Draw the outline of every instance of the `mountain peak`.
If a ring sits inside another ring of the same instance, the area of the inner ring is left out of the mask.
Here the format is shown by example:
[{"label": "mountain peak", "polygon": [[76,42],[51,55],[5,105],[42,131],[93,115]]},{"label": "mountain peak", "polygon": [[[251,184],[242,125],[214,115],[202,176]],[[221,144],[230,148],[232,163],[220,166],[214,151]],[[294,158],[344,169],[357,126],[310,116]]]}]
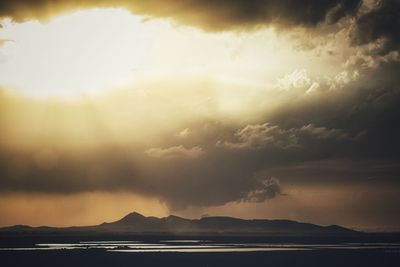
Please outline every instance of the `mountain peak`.
[{"label": "mountain peak", "polygon": [[145,218],[145,216],[139,213],[134,211],[135,212],[132,212],[126,215],[125,217],[136,217]]},{"label": "mountain peak", "polygon": [[134,212],[130,213],[125,216],[121,219],[120,218],[119,222],[124,222],[128,223],[138,220],[142,220],[146,218],[146,217],[141,214],[137,212]]}]

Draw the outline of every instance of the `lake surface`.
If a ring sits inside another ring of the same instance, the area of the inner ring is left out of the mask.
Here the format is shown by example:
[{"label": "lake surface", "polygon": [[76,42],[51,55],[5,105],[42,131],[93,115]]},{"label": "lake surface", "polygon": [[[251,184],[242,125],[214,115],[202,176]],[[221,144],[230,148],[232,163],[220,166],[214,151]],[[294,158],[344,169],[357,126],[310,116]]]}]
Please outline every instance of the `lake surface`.
[{"label": "lake surface", "polygon": [[107,266],[188,266],[192,267],[235,266],[255,266],[287,267],[301,266],[314,267],[360,266],[364,267],[375,266],[400,266],[400,238],[388,235],[384,236],[340,238],[336,237],[320,237],[316,238],[304,237],[200,237],[154,236],[81,236],[77,237],[65,236],[28,236],[21,235],[0,237],[0,266],[4,267],[13,266],[19,267],[24,266],[55,266],[59,267],[76,266],[94,266],[98,267]]},{"label": "lake surface", "polygon": [[293,251],[316,250],[367,250],[400,251],[400,243],[334,243],[330,244],[286,243],[223,243],[215,241],[198,239],[200,240],[162,240],[150,243],[138,240],[94,241],[82,241],[75,243],[40,243],[27,247],[6,247],[0,248],[3,251],[62,250],[103,250],[107,252],[142,253],[154,252],[209,253],[234,252],[252,252]]}]

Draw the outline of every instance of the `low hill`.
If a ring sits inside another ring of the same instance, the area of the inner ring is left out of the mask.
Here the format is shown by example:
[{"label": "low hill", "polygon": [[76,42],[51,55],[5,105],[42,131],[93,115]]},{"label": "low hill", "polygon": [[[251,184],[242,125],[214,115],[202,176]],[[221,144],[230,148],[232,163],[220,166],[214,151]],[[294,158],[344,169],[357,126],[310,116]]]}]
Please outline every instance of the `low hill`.
[{"label": "low hill", "polygon": [[146,217],[138,213],[134,212],[129,214],[117,221],[93,226],[59,228],[47,227],[33,227],[22,225],[0,228],[0,232],[49,233],[49,232],[66,233],[75,233],[79,232],[96,233],[159,234],[163,233],[168,234],[216,234],[221,235],[228,234],[251,235],[259,234],[264,235],[321,235],[350,234],[358,232],[337,225],[323,226],[308,223],[304,223],[288,220],[277,220],[255,219],[248,220],[230,217],[224,217],[220,216],[214,217],[207,217],[199,219],[187,219],[172,215],[167,217],[160,218],[154,217]]}]

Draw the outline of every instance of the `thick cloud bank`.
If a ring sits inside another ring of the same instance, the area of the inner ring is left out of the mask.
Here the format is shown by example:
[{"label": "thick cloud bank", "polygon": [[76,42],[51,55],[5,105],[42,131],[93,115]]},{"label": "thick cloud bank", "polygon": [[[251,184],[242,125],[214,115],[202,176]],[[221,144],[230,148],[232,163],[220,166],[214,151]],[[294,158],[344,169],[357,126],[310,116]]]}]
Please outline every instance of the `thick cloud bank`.
[{"label": "thick cloud bank", "polygon": [[291,0],[234,0],[230,1],[224,0],[155,0],[141,1],[135,0],[131,1],[121,0],[112,1],[108,0],[80,0],[72,2],[68,1],[42,0],[38,1],[24,0],[18,0],[14,1],[3,1],[0,7],[0,16],[8,16],[19,20],[23,20],[29,18],[45,18],[51,12],[62,12],[63,10],[96,7],[123,7],[128,9],[137,14],[142,14],[157,17],[171,18],[184,24],[189,24],[201,27],[210,30],[222,30],[249,27],[253,27],[259,25],[272,23],[285,26],[288,25],[295,26],[300,25],[309,26],[313,26],[328,19],[330,22],[334,22],[347,15],[355,13],[361,1],[359,0],[328,0],[324,1],[314,0],[299,1]]}]

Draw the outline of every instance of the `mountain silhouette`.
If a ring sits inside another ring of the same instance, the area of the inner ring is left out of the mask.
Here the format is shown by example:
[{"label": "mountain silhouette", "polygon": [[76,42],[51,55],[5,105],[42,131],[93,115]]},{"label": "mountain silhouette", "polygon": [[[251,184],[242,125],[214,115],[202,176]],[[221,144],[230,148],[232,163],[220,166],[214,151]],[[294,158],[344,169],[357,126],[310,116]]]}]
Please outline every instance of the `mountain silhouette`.
[{"label": "mountain silhouette", "polygon": [[113,233],[144,234],[160,234],[164,233],[179,234],[229,234],[252,235],[256,234],[273,235],[304,235],[345,234],[358,233],[350,229],[335,225],[327,226],[322,226],[309,223],[304,223],[288,220],[280,220],[252,219],[248,220],[230,217],[217,216],[215,217],[204,217],[200,219],[187,219],[172,215],[161,218],[144,216],[136,212],[133,212],[116,221],[93,226],[57,228],[44,226],[40,227],[33,227],[22,225],[0,228],[0,232],[35,232],[33,233],[57,232],[70,233],[68,232]]}]

